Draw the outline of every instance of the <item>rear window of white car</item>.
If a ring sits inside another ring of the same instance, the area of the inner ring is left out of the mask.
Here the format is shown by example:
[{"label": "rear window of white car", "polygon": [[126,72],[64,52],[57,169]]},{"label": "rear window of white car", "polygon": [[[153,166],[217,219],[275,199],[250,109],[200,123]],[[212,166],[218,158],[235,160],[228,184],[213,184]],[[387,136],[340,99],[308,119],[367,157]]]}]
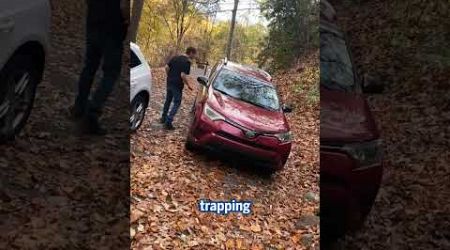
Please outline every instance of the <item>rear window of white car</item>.
[{"label": "rear window of white car", "polygon": [[130,68],[133,68],[138,66],[142,64],[142,63],[134,52],[131,50],[130,66]]}]

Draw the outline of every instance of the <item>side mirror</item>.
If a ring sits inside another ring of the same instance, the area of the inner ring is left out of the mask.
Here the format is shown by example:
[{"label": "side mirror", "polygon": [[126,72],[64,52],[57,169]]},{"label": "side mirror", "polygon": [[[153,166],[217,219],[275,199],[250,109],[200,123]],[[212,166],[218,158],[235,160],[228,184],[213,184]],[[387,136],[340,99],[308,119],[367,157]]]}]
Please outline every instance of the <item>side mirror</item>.
[{"label": "side mirror", "polygon": [[378,94],[383,92],[384,88],[384,84],[382,84],[380,79],[377,78],[366,73],[366,74],[363,75],[362,82],[362,91],[367,94]]},{"label": "side mirror", "polygon": [[285,113],[290,113],[294,110],[293,109],[290,105],[283,104],[282,107],[282,111]]},{"label": "side mirror", "polygon": [[203,76],[199,76],[197,79],[198,82],[202,85],[206,87],[208,83],[208,78],[207,78]]}]

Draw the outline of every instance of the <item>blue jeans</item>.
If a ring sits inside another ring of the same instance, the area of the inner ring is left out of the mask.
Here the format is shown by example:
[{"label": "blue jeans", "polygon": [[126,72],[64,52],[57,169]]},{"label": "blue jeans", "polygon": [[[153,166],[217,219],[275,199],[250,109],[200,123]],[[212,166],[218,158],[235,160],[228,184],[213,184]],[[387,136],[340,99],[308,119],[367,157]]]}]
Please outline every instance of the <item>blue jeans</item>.
[{"label": "blue jeans", "polygon": [[[182,88],[176,86],[172,86],[174,85],[169,83],[167,85],[167,90],[166,97],[163,109],[162,118],[163,119],[164,119],[167,124],[172,124],[174,117],[178,111],[181,104],[182,98]],[[172,108],[170,109],[170,113],[169,110],[170,106],[173,101],[173,103]]]}]

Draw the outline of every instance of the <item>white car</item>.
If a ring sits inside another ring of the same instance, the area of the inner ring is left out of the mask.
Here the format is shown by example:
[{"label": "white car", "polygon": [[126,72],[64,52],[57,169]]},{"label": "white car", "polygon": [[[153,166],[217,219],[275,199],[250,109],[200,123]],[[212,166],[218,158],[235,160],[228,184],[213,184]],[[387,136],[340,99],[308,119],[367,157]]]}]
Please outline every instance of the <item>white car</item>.
[{"label": "white car", "polygon": [[49,42],[50,15],[50,5],[48,0],[0,0],[0,142],[13,139],[19,133],[26,123],[32,109],[37,85],[41,82],[45,64],[46,54]]},{"label": "white car", "polygon": [[150,95],[152,80],[151,71],[150,67],[141,51],[140,50],[139,46],[134,43],[130,43],[130,76],[131,80],[130,93],[131,111],[130,122],[130,128],[132,132],[136,131],[142,124],[144,119],[146,110],[148,106],[150,99]]}]

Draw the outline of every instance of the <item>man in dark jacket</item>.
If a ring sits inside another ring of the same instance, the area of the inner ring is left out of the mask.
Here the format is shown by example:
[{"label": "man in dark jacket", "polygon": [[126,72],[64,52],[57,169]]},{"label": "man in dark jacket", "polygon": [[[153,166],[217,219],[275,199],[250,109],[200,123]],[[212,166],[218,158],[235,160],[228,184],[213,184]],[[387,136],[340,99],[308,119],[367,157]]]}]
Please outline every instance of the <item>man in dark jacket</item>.
[{"label": "man in dark jacket", "polygon": [[[172,124],[174,118],[181,104],[182,98],[182,93],[185,83],[191,91],[193,89],[191,85],[190,80],[187,76],[190,74],[190,70],[192,62],[196,57],[197,53],[194,47],[188,47],[185,54],[173,57],[166,66],[167,80],[167,87],[166,98],[160,122],[164,124],[166,129],[173,130],[174,128]],[[169,111],[170,106],[173,101],[172,109]]]},{"label": "man in dark jacket", "polygon": [[[78,82],[78,94],[74,105],[71,109],[71,116],[78,121],[78,129],[83,133],[102,135],[106,132],[100,127],[98,119],[101,113],[104,104],[107,98],[112,91],[114,85],[120,77],[122,62],[123,44],[127,34],[129,14],[129,0],[87,0],[86,42],[85,63]],[[92,85],[96,72],[103,60],[102,68],[103,76],[99,85],[89,100]]]}]

